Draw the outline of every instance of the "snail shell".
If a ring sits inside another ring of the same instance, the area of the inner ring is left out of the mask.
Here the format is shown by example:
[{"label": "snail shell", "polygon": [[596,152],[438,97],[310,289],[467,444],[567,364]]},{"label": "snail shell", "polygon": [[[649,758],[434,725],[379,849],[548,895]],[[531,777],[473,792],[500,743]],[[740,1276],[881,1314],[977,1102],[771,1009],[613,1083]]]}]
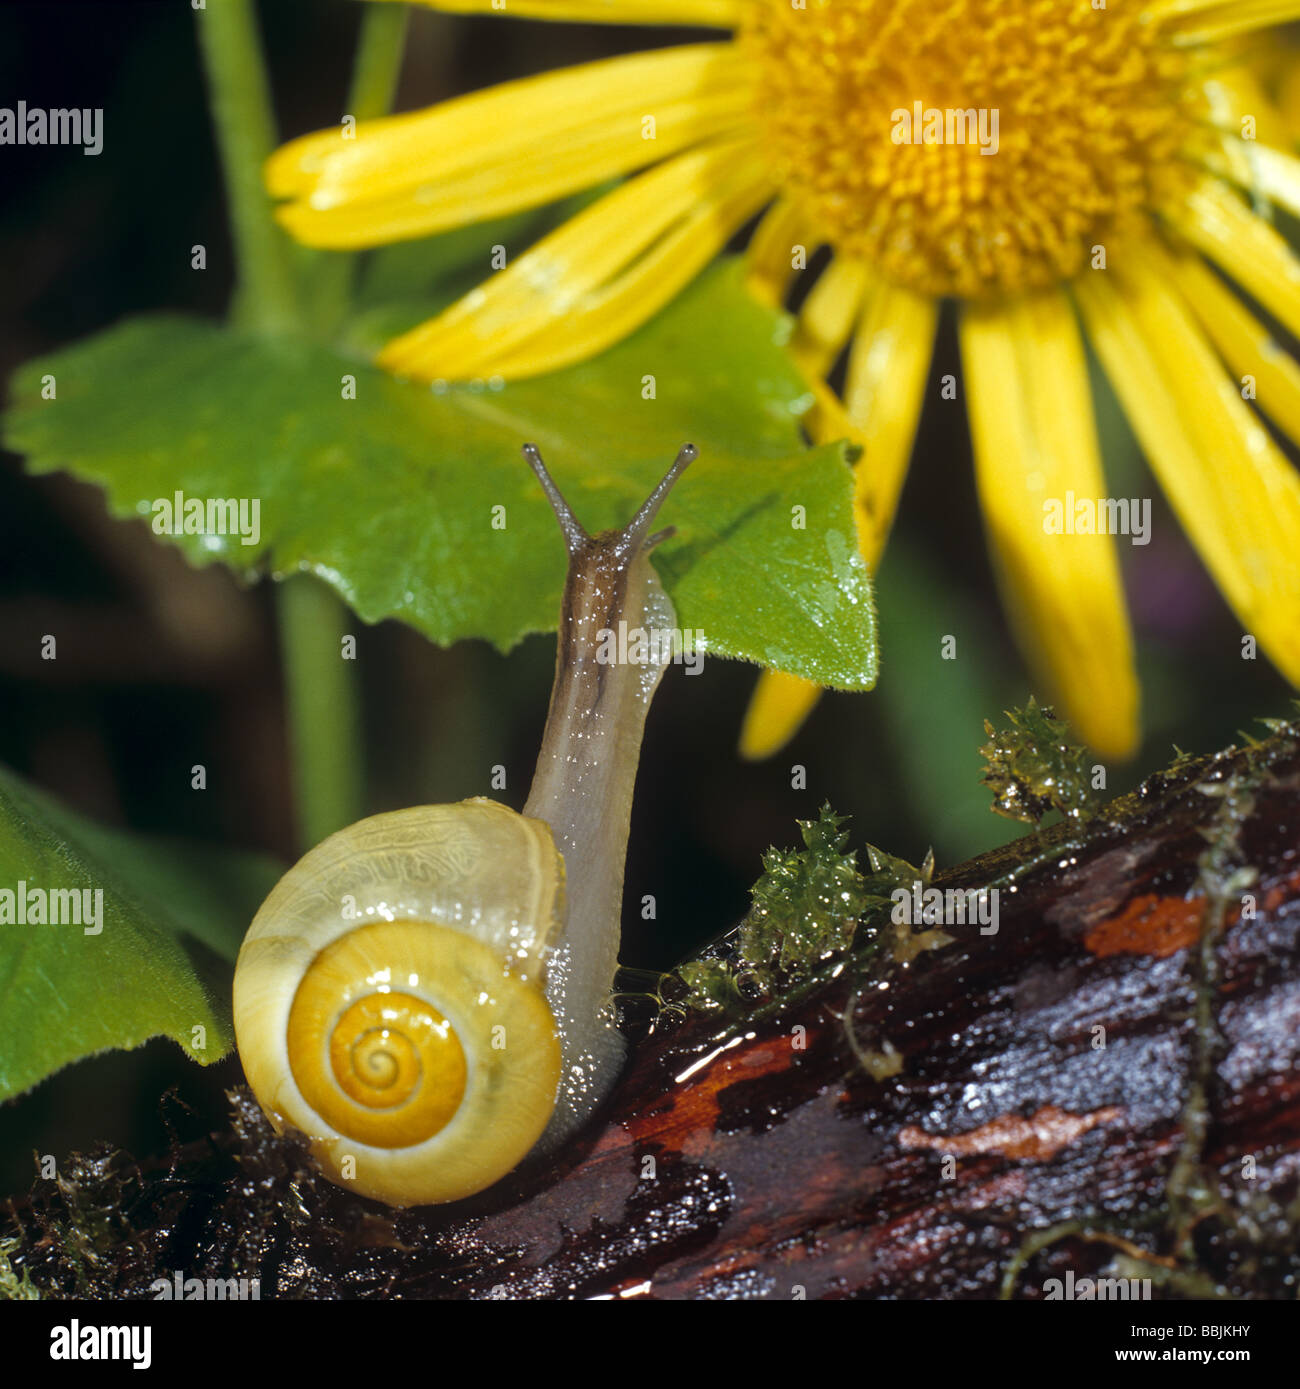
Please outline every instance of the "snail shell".
[{"label": "snail shell", "polygon": [[511,1170],[536,1143],[550,1120],[561,1069],[561,1040],[544,992],[545,960],[562,918],[563,866],[548,825],[484,798],[448,805],[418,807],[369,817],[325,839],[286,874],[257,913],[240,954],[234,1008],[237,1041],[250,1085],[278,1129],[291,1126],[307,1136],[316,1161],[331,1180],[398,1207],[451,1200],[490,1185]]}]

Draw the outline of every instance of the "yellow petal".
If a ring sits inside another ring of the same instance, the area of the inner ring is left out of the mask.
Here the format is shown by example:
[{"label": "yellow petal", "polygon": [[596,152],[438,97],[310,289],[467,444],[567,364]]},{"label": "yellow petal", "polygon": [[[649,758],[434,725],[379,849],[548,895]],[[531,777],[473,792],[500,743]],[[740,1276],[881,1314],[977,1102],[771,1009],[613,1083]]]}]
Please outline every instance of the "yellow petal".
[{"label": "yellow petal", "polygon": [[1153,245],[1147,253],[1154,259],[1159,258],[1161,271],[1176,283],[1185,300],[1237,377],[1253,377],[1258,406],[1295,440],[1300,441],[1300,366],[1232,291],[1193,253],[1167,256]]},{"label": "yellow petal", "polygon": [[782,197],[776,201],[759,222],[747,248],[747,283],[751,292],[762,302],[775,309],[782,305],[791,281],[798,271],[795,264],[796,251],[802,246],[806,265],[808,252],[816,247],[807,245],[807,217],[798,198]]},{"label": "yellow petal", "polygon": [[1166,24],[1171,31],[1190,42],[1208,42],[1270,26],[1279,25],[1300,17],[1300,0],[1151,0],[1146,9],[1148,19]]},{"label": "yellow petal", "polygon": [[1091,340],[1177,516],[1239,620],[1293,684],[1300,678],[1300,479],[1244,402],[1197,325],[1173,289],[1158,272],[1159,257],[1133,245],[1123,269],[1085,275],[1075,285]]},{"label": "yellow petal", "polygon": [[623,340],[670,302],[726,245],[772,193],[766,170],[755,164],[746,171],[743,167],[707,198],[698,203],[689,214],[637,262],[567,315],[560,330],[542,323],[528,344],[498,360],[492,357],[485,366],[511,380],[550,372],[585,360]]},{"label": "yellow petal", "polygon": [[820,378],[830,370],[851,333],[867,283],[867,271],[863,262],[837,254],[818,279],[800,309],[790,349],[801,368],[810,376]]},{"label": "yellow petal", "polygon": [[1300,132],[1300,65],[1294,61],[1295,48],[1287,47],[1283,54],[1283,65],[1276,84],[1276,104],[1291,137],[1287,144],[1292,146]]},{"label": "yellow petal", "polygon": [[762,760],[774,754],[794,736],[820,697],[822,690],[817,684],[783,672],[768,670],[761,673],[743,721],[739,747],[740,756],[748,760]]},{"label": "yellow petal", "polygon": [[1245,185],[1247,191],[1264,197],[1295,215],[1300,217],[1300,159],[1265,144],[1260,143],[1248,151],[1246,162],[1250,169],[1250,179]]},{"label": "yellow petal", "polygon": [[1206,180],[1183,203],[1170,210],[1168,215],[1183,234],[1295,334],[1300,334],[1300,263],[1278,233],[1267,223],[1247,208],[1233,191],[1217,180]]},{"label": "yellow petal", "polygon": [[[353,248],[420,236],[541,204],[651,163],[720,134],[747,128],[752,120],[750,73],[731,44],[702,44],[610,59],[506,84],[440,104],[425,111],[361,123],[350,140],[336,129],[292,140],[269,158],[264,177],[273,196],[293,199],[277,211],[280,222],[299,240],[314,246]],[[645,120],[654,117],[654,139],[647,138]]]},{"label": "yellow petal", "polygon": [[855,467],[855,502],[859,510],[860,540],[864,559],[874,573],[895,514],[920,415],[933,348],[938,312],[937,301],[884,281],[878,281],[868,288],[853,340],[845,388],[845,410],[861,432],[862,456]]},{"label": "yellow petal", "polygon": [[1243,139],[1244,120],[1249,117],[1253,122],[1253,139],[1283,148],[1290,142],[1283,117],[1265,90],[1257,67],[1244,63],[1215,68],[1202,82],[1201,89],[1209,103],[1207,122],[1216,129],[1232,132],[1231,138],[1248,156],[1252,141]]},{"label": "yellow petal", "polygon": [[1032,664],[1040,669],[1070,722],[1104,757],[1131,757],[1138,741],[1136,677],[1117,554],[1111,535],[1049,533],[1047,505],[1056,504],[1074,521],[1074,499],[1087,499],[1094,508],[1105,493],[1083,347],[1072,308],[1062,292],[1028,296],[1003,306],[965,305],[959,324],[981,508],[1007,605]]},{"label": "yellow petal", "polygon": [[660,308],[711,259],[771,193],[768,169],[753,145],[729,141],[686,153],[619,187],[542,240],[528,252],[433,320],[390,342],[376,359],[385,370],[427,381],[499,374],[516,378],[552,370],[587,357],[627,335]]},{"label": "yellow petal", "polygon": [[1300,159],[1264,144],[1233,139],[1224,139],[1220,149],[1208,152],[1202,159],[1203,166],[1222,180],[1233,183],[1256,202],[1265,199],[1300,216]]},{"label": "yellow petal", "polygon": [[[1221,132],[1218,149],[1211,149],[1202,158],[1205,167],[1225,179],[1235,182],[1254,197],[1268,196],[1262,165],[1269,162],[1266,155],[1262,160],[1259,153],[1268,145],[1282,150],[1292,142],[1284,118],[1268,95],[1261,80],[1262,65],[1257,62],[1252,66],[1239,62],[1234,65],[1214,68],[1201,84],[1201,91],[1209,103],[1205,118],[1207,125]],[[1283,172],[1280,185],[1285,188],[1287,180]]]},{"label": "yellow petal", "polygon": [[[855,468],[855,513],[860,551],[870,570],[876,570],[895,512],[922,407],[922,397],[931,359],[938,309],[936,301],[867,276],[865,271],[843,283],[850,289],[866,286],[850,354],[845,403],[841,404],[820,379],[809,381],[815,403],[802,422],[816,443],[848,438],[862,450]],[[821,694],[819,686],[782,672],[768,671],[761,675],[742,726],[740,749],[742,756],[756,760],[772,755],[794,736]]]},{"label": "yellow petal", "polygon": [[[746,8],[745,0],[506,0],[505,13],[509,16],[542,20],[621,24],[682,25],[729,28],[739,24]],[[414,0],[429,8],[458,13],[502,15],[502,0]]]}]

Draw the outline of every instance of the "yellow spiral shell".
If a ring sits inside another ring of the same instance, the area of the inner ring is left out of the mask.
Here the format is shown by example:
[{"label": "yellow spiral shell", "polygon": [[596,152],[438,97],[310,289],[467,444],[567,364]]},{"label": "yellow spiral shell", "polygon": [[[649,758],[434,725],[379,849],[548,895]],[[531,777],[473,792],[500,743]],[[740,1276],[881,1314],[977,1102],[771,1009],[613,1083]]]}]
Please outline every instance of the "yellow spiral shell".
[{"label": "yellow spiral shell", "polygon": [[480,798],[452,805],[419,807],[368,818],[328,838],[284,875],[253,921],[236,965],[234,1004],[236,1036],[249,1084],[277,1128],[301,1130],[325,1174],[342,1186],[397,1206],[449,1201],[481,1191],[511,1170],[537,1142],[552,1115],[561,1068],[561,1040],[544,991],[546,958],[563,916],[563,863],[546,824]]}]

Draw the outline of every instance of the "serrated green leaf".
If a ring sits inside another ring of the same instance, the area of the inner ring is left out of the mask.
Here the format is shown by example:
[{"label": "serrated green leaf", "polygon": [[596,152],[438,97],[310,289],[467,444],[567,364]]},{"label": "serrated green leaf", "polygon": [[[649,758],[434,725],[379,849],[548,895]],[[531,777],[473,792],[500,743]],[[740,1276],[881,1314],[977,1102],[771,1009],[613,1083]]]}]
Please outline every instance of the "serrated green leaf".
[{"label": "serrated green leaf", "polygon": [[[688,438],[702,454],[663,509],[680,534],[655,554],[682,628],[702,631],[707,651],[781,669],[835,687],[870,689],[876,677],[875,625],[868,575],[855,547],[851,473],[842,444],[805,449],[797,421],[809,400],[781,344],[788,322],[755,303],[740,283],[738,264],[723,262],[632,337],[589,363],[532,381],[428,390],[400,382],[321,345],[244,337],[215,324],[167,316],[133,321],[22,369],[14,381],[6,440],[38,473],[64,469],[103,485],[115,515],[148,517],[155,500],[173,497],[259,499],[261,536],[254,546],[235,536],[169,536],[197,563],[222,560],[241,572],[310,570],[332,584],[365,621],[400,617],[441,644],[481,636],[506,651],[530,632],[555,629],[564,570],[563,549],[539,487],[519,456],[521,442],[536,441],[579,517],[590,531],[624,523]],[[356,399],[343,399],[343,376],[355,377]],[[41,398],[45,376],[56,379],[56,399]],[[655,378],[655,399],[643,399],[646,379]]]},{"label": "serrated green leaf", "polygon": [[[159,1034],[174,1038],[194,1060],[209,1065],[233,1047],[230,1007],[231,966],[253,914],[283,869],[270,859],[248,853],[147,839],[101,826],[70,811],[8,770],[0,767],[0,1100],[19,1094],[67,1064],[107,1049],[132,1048]],[[94,933],[68,919],[69,897],[61,900],[65,924],[18,923],[20,886],[25,903],[37,888],[49,917],[53,891],[102,892],[102,914],[94,912],[95,898],[85,899],[100,929]],[[195,1047],[195,1027],[205,1029],[205,1047]]]}]

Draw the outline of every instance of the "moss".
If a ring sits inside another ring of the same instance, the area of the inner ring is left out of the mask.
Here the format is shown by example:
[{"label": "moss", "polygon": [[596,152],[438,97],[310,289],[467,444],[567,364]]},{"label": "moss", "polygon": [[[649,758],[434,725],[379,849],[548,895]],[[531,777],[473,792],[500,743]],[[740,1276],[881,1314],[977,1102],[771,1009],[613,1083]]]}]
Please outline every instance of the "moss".
[{"label": "moss", "polygon": [[768,849],[763,858],[764,873],[751,891],[753,904],[739,931],[739,955],[765,982],[779,975],[797,978],[831,956],[849,949],[868,895],[853,851],[845,852],[849,834],[840,828],[844,820],[824,804],[816,821],[798,821],[805,848],[801,850]]},{"label": "moss", "polygon": [[742,1002],[735,980],[735,970],[726,961],[719,959],[704,959],[683,964],[677,973],[690,991],[685,1001],[690,1006],[704,1012],[726,1012]]},{"label": "moss", "polygon": [[[908,964],[920,954],[950,944],[953,937],[934,929],[914,930],[912,924],[893,922],[894,892],[929,887],[935,869],[932,853],[918,866],[870,845],[865,846],[866,872],[859,869],[857,853],[848,849],[844,818],[824,804],[817,820],[799,821],[803,849],[769,849],[763,858],[764,873],[751,890],[752,907],[737,929],[699,959],[682,965],[676,973],[687,993],[673,1005],[732,1017],[749,1016],[771,1004],[788,1001],[848,960],[861,988],[882,977],[896,964]],[[850,1044],[868,1071],[895,1075],[902,1064],[896,1051],[866,1052],[851,1035]]]},{"label": "moss", "polygon": [[1069,820],[1079,821],[1090,815],[1096,803],[1090,782],[1090,767],[1085,749],[1069,740],[1070,729],[1048,706],[1039,706],[1032,697],[1025,708],[1006,711],[1011,726],[998,732],[987,719],[983,725],[989,741],[979,750],[987,765],[981,780],[994,791],[993,811],[1009,818],[1036,825],[1053,808]]},{"label": "moss", "polygon": [[763,856],[763,873],[751,890],[752,907],[737,929],[706,957],[681,966],[677,973],[689,990],[683,1004],[700,1011],[731,1014],[785,996],[814,980],[825,965],[843,957],[865,942],[859,931],[863,913],[876,900],[877,882],[891,873],[890,865],[902,863],[871,851],[871,875],[866,878],[858,868],[856,852],[848,850],[844,819],[824,804],[816,820],[798,821],[804,848],[770,849]]},{"label": "moss", "polygon": [[39,1300],[40,1292],[33,1284],[26,1268],[15,1270],[11,1262],[11,1256],[20,1250],[20,1242],[15,1238],[2,1238],[0,1242],[0,1300]]}]

